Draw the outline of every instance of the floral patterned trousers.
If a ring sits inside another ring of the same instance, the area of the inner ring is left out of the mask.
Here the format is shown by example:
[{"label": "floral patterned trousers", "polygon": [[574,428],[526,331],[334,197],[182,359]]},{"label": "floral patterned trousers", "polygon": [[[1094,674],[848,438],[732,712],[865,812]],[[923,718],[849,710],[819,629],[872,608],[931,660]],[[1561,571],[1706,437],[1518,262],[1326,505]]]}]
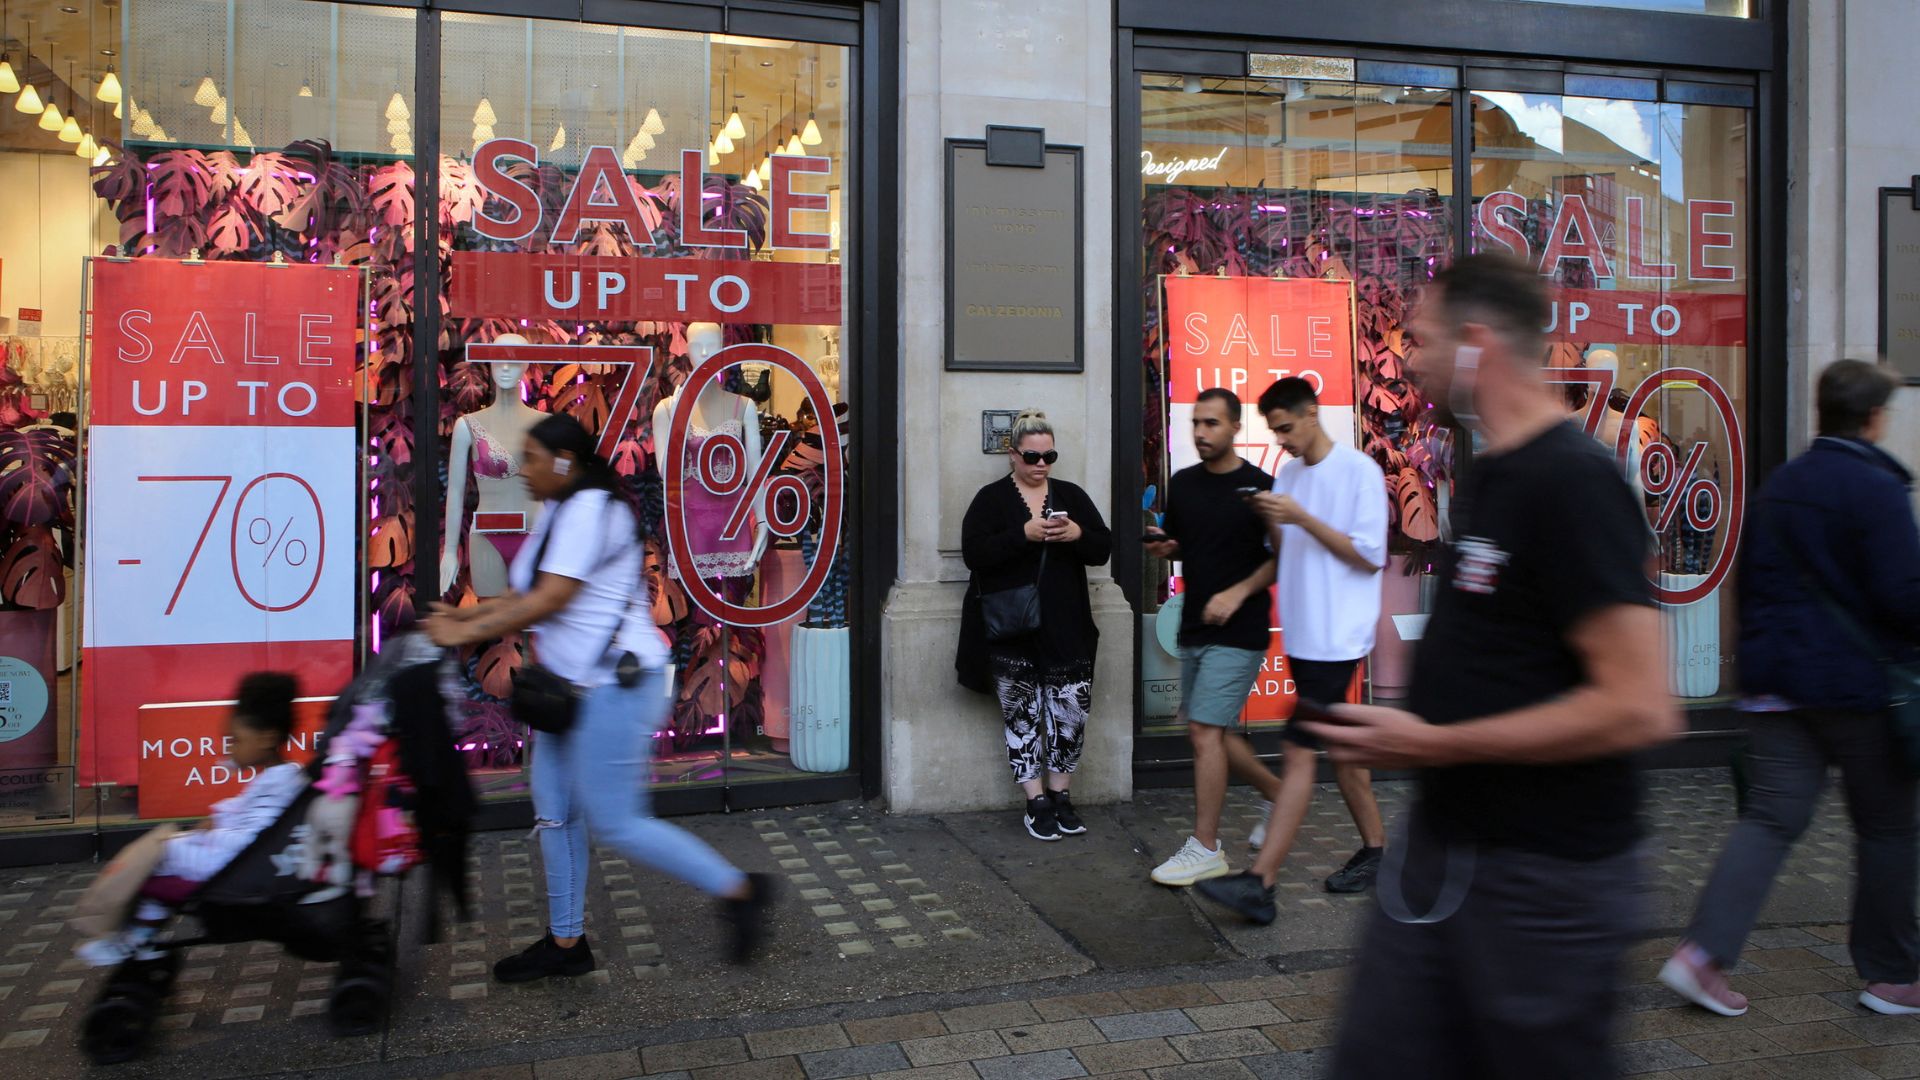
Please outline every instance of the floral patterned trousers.
[{"label": "floral patterned trousers", "polygon": [[996,652],[992,658],[992,670],[1005,723],[1008,757],[1017,783],[1040,780],[1043,772],[1073,774],[1080,758],[1091,701],[1091,664],[1046,667],[1023,655]]}]

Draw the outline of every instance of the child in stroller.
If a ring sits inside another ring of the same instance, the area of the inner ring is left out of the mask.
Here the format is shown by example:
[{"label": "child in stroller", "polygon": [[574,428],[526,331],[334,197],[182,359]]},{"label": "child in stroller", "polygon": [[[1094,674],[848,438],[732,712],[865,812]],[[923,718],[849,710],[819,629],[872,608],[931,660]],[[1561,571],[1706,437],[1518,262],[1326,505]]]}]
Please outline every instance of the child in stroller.
[{"label": "child in stroller", "polygon": [[[238,798],[248,805],[216,809],[216,826],[170,840],[161,870],[144,888],[134,927],[109,947],[126,953],[84,1020],[82,1045],[97,1064],[128,1060],[140,1052],[179,970],[181,954],[192,945],[272,941],[304,961],[340,963],[327,1013],[336,1035],[364,1035],[380,1028],[393,991],[396,949],[392,925],[369,912],[379,878],[398,878],[423,862],[431,871],[433,884],[450,893],[465,914],[465,843],[474,800],[449,724],[448,704],[460,698],[446,683],[454,674],[443,653],[418,635],[395,639],[333,704],[312,763],[270,765]],[[240,840],[200,883],[183,873],[212,862],[231,835],[205,847],[191,845],[175,860],[173,845],[202,833],[219,838],[227,825],[245,828],[232,814],[272,806],[283,787],[289,791],[270,821]],[[168,916],[190,914],[200,926],[197,936],[171,936],[163,927]],[[233,723],[237,735],[256,719],[243,702]],[[271,683],[275,702],[287,690],[283,675]],[[268,680],[250,676],[246,688],[268,687]]]}]

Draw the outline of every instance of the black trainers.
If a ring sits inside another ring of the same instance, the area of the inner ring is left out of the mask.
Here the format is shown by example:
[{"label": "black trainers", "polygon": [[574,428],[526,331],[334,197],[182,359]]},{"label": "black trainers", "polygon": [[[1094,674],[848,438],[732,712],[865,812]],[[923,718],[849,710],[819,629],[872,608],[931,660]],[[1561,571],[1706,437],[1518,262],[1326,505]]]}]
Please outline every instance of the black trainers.
[{"label": "black trainers", "polygon": [[1230,909],[1256,924],[1269,926],[1277,916],[1274,888],[1264,885],[1258,876],[1250,872],[1234,874],[1200,881],[1194,885],[1194,890],[1207,899]]},{"label": "black trainers", "polygon": [[1325,884],[1326,891],[1338,894],[1361,893],[1373,885],[1383,856],[1383,848],[1363,847],[1340,869],[1326,879]]},{"label": "black trainers", "polygon": [[1072,806],[1069,792],[1064,790],[1050,792],[1051,809],[1055,818],[1058,832],[1065,835],[1081,835],[1087,831],[1084,823]]},{"label": "black trainers", "polygon": [[1049,842],[1059,841],[1061,837],[1055,812],[1053,802],[1045,793],[1037,797],[1027,800],[1024,818],[1024,824],[1027,832],[1036,839]]},{"label": "black trainers", "polygon": [[766,917],[776,895],[776,879],[771,875],[751,872],[748,876],[750,895],[744,899],[726,899],[723,903],[723,917],[733,929],[732,963],[745,964],[751,961],[763,945],[766,937]]},{"label": "black trainers", "polygon": [[553,976],[576,977],[595,970],[595,962],[586,938],[582,937],[570,948],[559,947],[550,933],[523,951],[497,962],[492,969],[495,979],[504,983],[520,983]]}]

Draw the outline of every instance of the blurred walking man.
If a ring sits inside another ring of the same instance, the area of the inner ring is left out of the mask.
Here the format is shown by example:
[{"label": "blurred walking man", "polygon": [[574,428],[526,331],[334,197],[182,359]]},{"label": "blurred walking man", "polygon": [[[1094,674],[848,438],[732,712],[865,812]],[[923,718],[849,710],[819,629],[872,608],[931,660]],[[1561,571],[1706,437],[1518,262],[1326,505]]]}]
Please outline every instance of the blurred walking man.
[{"label": "blurred walking man", "polygon": [[1620,962],[1640,923],[1638,785],[1629,754],[1676,735],[1681,718],[1668,693],[1662,630],[1646,577],[1647,522],[1610,455],[1565,419],[1564,402],[1542,376],[1549,302],[1538,274],[1504,257],[1476,254],[1441,272],[1426,292],[1412,327],[1418,346],[1411,369],[1430,400],[1484,439],[1453,512],[1453,536],[1434,610],[1417,654],[1407,710],[1337,705],[1326,722],[1307,724],[1337,761],[1422,771],[1407,837],[1389,850],[1332,1066],[1336,1080],[1454,1077],[1576,1080],[1616,1075],[1610,1040]]},{"label": "blurred walking man", "polygon": [[1823,370],[1816,389],[1820,435],[1805,454],[1779,469],[1764,484],[1749,513],[1740,579],[1740,656],[1752,781],[1746,806],[1701,896],[1688,937],[1661,971],[1660,980],[1703,1008],[1730,1017],[1746,1012],[1747,999],[1730,987],[1724,971],[1736,962],[1787,851],[1807,827],[1832,765],[1838,765],[1856,837],[1857,875],[1850,933],[1850,955],[1864,984],[1860,1003],[1884,1015],[1920,1014],[1920,938],[1916,934],[1916,782],[1888,717],[1891,692],[1880,659],[1912,655],[1920,644],[1920,541],[1909,500],[1911,473],[1878,447],[1897,382],[1888,369],[1845,359]]}]

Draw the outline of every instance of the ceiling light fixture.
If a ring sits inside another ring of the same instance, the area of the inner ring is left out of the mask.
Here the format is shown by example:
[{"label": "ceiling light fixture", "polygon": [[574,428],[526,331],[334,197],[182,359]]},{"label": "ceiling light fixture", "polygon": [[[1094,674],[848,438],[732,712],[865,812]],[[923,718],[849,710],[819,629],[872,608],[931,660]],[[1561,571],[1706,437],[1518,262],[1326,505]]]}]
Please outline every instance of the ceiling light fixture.
[{"label": "ceiling light fixture", "polygon": [[[10,63],[7,54],[4,50],[5,43],[9,40],[6,31],[6,5],[0,1],[0,93],[18,93],[21,89],[21,83]],[[27,66],[27,61],[23,59],[23,67]]]},{"label": "ceiling light fixture", "polygon": [[549,152],[556,153],[564,149],[567,144],[567,131],[565,126],[562,122],[557,128],[549,147]]},{"label": "ceiling light fixture", "polygon": [[384,115],[389,121],[410,119],[410,114],[403,96],[396,90],[392,95],[386,107]]},{"label": "ceiling light fixture", "polygon": [[68,115],[64,120],[58,132],[58,137],[60,141],[68,143],[80,143],[84,134],[74,116]]},{"label": "ceiling light fixture", "polygon": [[810,99],[809,117],[805,127],[801,134],[801,142],[806,146],[820,145],[824,140],[815,115],[815,110],[819,96],[818,57],[813,59],[814,79],[813,95]]},{"label": "ceiling light fixture", "polygon": [[641,132],[651,137],[665,133],[665,124],[657,108],[650,108],[640,128]]},{"label": "ceiling light fixture", "polygon": [[221,94],[210,74],[205,74],[197,86],[192,100],[195,104],[205,108],[212,108],[217,101],[221,100]]},{"label": "ceiling light fixture", "polygon": [[45,105],[37,125],[42,130],[57,132],[63,127],[64,120],[56,104],[49,100]]},{"label": "ceiling light fixture", "polygon": [[75,149],[75,155],[84,159],[92,159],[100,152],[100,148],[91,133],[87,133],[82,136]]}]

